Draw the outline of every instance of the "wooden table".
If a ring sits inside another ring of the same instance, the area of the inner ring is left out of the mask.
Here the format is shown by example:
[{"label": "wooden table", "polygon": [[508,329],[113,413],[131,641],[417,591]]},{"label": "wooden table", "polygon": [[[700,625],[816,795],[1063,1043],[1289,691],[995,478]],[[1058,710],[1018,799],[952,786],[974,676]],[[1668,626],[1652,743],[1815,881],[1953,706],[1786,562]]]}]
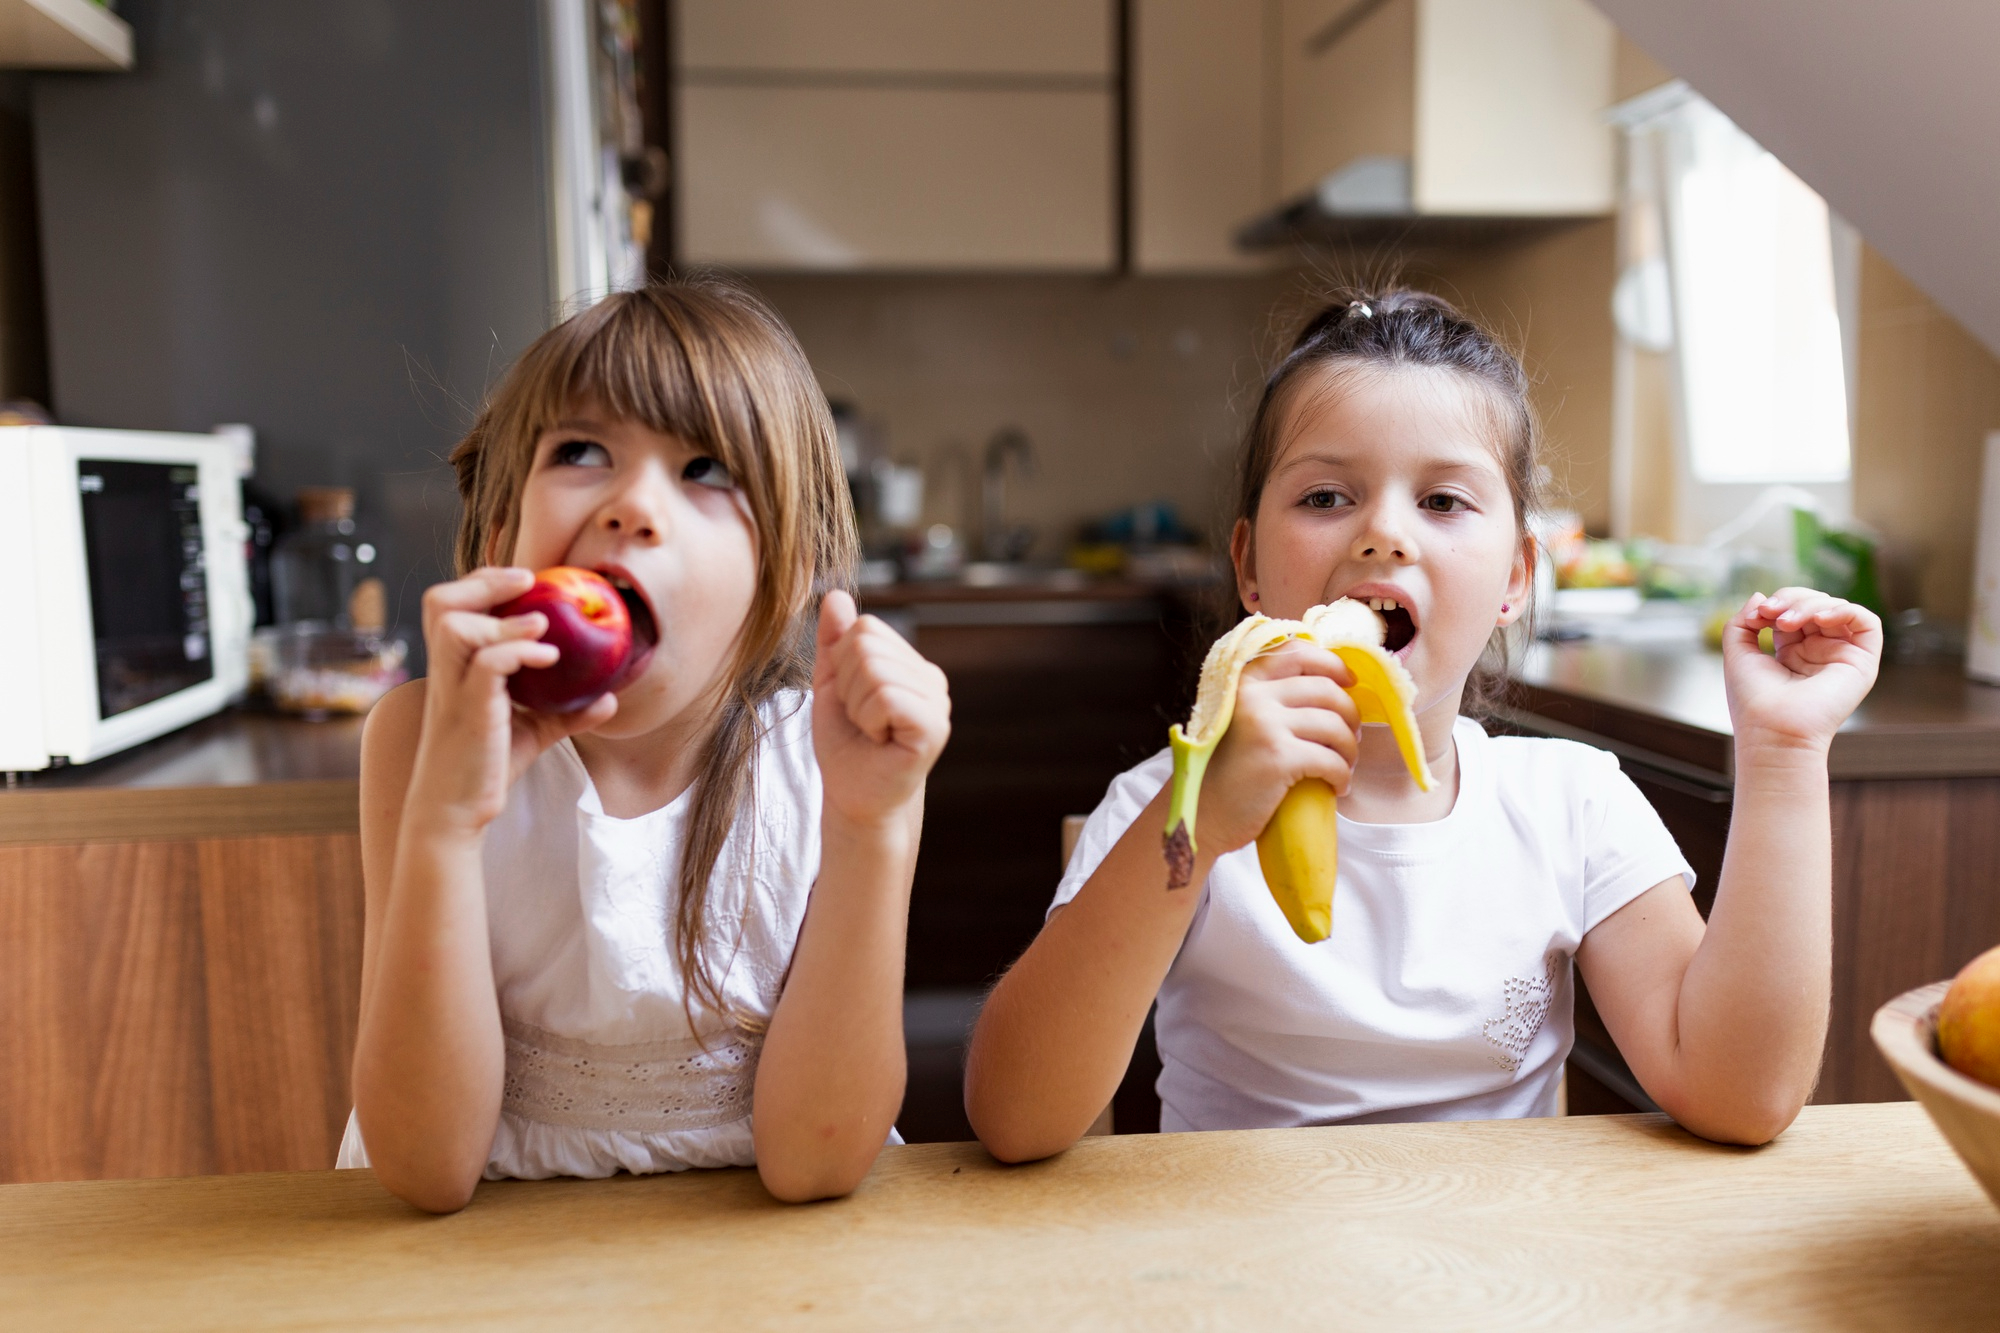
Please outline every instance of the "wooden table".
[{"label": "wooden table", "polygon": [[771,1202],[750,1172],[486,1185],[461,1215],[426,1218],[388,1197],[365,1171],[0,1187],[0,1308],[9,1329],[476,1328],[1386,1328],[1986,1329],[2000,1309],[2000,1215],[1913,1103],[1812,1107],[1775,1145],[1752,1151],[1703,1144],[1653,1116],[1097,1138],[1045,1164],[1000,1168],[973,1144],[890,1148],[852,1199],[793,1209]]}]

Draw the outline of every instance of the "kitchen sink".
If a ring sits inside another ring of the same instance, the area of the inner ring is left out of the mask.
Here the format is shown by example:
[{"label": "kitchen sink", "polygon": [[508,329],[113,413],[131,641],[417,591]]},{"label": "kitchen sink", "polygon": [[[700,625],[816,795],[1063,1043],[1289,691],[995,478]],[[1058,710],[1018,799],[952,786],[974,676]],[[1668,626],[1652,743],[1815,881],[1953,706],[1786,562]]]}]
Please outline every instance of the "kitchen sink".
[{"label": "kitchen sink", "polygon": [[1026,562],[978,561],[963,565],[957,577],[957,582],[967,587],[982,588],[1016,587],[1030,585],[1057,590],[1070,590],[1085,587],[1089,577],[1080,570],[1031,564]]}]

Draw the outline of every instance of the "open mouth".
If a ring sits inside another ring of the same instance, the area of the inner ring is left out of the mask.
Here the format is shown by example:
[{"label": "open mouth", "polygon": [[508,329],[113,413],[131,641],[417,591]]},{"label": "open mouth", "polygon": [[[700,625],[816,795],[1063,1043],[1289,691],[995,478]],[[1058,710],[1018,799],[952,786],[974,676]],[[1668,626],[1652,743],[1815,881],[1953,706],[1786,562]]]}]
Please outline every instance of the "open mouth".
[{"label": "open mouth", "polygon": [[1384,647],[1391,654],[1398,653],[1413,641],[1417,633],[1414,617],[1397,599],[1388,597],[1366,597],[1361,600],[1383,619],[1386,629]]},{"label": "open mouth", "polygon": [[658,622],[643,592],[622,570],[607,568],[596,571],[608,581],[626,606],[632,629],[632,642],[625,661],[610,687],[614,692],[638,677],[644,670],[659,640]]}]

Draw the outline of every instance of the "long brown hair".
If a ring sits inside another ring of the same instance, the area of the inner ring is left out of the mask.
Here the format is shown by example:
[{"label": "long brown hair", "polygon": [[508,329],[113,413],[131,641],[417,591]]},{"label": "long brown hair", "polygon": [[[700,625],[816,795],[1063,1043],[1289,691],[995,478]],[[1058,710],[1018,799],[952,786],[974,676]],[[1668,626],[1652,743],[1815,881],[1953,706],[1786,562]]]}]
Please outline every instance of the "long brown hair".
[{"label": "long brown hair", "polygon": [[804,689],[811,683],[813,623],[819,592],[851,585],[857,540],[829,407],[803,351],[778,314],[753,293],[729,283],[706,279],[660,283],[610,295],[543,334],[516,361],[451,457],[464,507],[455,545],[459,575],[511,553],[537,438],[581,402],[715,454],[746,499],[757,543],[757,591],[737,641],[718,718],[701,754],[678,874],[674,943],[691,1021],[695,1004],[733,1018],[705,949],[709,881],[730,831],[752,797],[762,706],[784,689]]},{"label": "long brown hair", "polygon": [[[1304,324],[1284,357],[1268,376],[1244,440],[1238,467],[1237,518],[1254,522],[1268,478],[1282,448],[1293,403],[1305,381],[1316,371],[1389,370],[1406,367],[1449,370],[1485,394],[1497,454],[1513,500],[1518,536],[1534,560],[1530,523],[1541,509],[1543,484],[1538,420],[1530,400],[1530,382],[1519,357],[1493,335],[1440,296],[1394,286],[1380,291],[1340,290]],[[1467,685],[1464,711],[1487,712],[1501,702],[1505,688],[1508,640],[1504,631],[1497,631]],[[1532,593],[1525,621],[1532,627]]]}]

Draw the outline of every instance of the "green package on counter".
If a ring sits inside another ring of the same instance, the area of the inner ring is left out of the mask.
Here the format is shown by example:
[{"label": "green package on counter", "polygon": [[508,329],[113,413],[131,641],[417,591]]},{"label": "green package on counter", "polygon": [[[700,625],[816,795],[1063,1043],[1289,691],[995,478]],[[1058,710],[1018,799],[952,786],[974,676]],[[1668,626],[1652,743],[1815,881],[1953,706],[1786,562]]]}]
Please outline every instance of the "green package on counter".
[{"label": "green package on counter", "polygon": [[1880,588],[1875,540],[1860,533],[1828,526],[1817,513],[1798,507],[1794,511],[1795,553],[1801,576],[1809,586],[1863,606],[1880,615],[1885,613]]}]

